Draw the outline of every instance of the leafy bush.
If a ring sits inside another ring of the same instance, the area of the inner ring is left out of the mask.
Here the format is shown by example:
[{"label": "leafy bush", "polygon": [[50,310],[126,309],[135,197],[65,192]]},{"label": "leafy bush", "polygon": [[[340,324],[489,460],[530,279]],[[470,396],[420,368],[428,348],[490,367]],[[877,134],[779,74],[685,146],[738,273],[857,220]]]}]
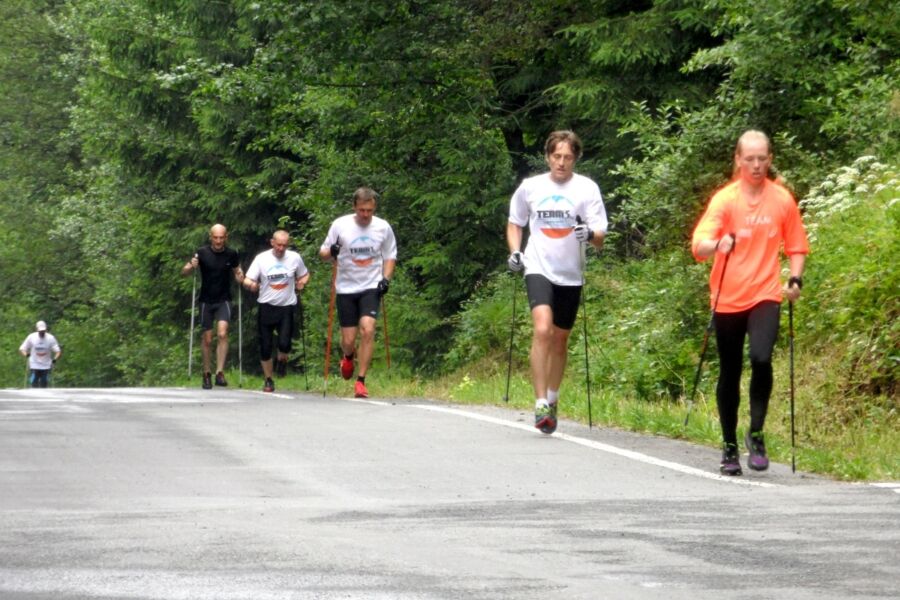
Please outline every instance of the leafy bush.
[{"label": "leafy bush", "polygon": [[[709,313],[706,290],[707,266],[695,265],[686,250],[669,253],[655,260],[614,262],[605,255],[589,260],[585,297],[587,309],[589,367],[592,386],[643,400],[679,399],[690,384],[696,364],[697,353]],[[515,280],[516,312],[513,353],[516,369],[526,368],[531,338],[531,324],[524,287],[519,277],[497,274],[476,292],[455,321],[455,334],[445,367],[451,371],[489,357],[505,367],[512,321],[512,286]],[[584,381],[584,328],[580,317],[571,334],[569,371],[576,380]]]},{"label": "leafy bush", "polygon": [[[444,369],[450,371],[489,357],[505,365],[508,359],[510,331],[513,326],[513,356],[518,369],[527,364],[527,356],[530,345],[530,319],[528,315],[528,304],[522,277],[497,271],[477,287],[471,298],[464,303],[461,311],[451,320],[454,330],[452,344],[445,357]],[[513,294],[515,298],[515,322],[513,322]]]},{"label": "leafy bush", "polygon": [[897,232],[900,227],[900,181],[896,167],[888,167],[869,155],[855,161],[852,165],[839,168],[816,187],[802,205],[806,212],[812,248],[803,309],[805,313],[804,328],[819,351],[830,355],[837,364],[834,373],[838,393],[843,396],[863,394],[888,398],[895,409],[900,370],[900,276],[896,268],[896,261],[900,248]]}]

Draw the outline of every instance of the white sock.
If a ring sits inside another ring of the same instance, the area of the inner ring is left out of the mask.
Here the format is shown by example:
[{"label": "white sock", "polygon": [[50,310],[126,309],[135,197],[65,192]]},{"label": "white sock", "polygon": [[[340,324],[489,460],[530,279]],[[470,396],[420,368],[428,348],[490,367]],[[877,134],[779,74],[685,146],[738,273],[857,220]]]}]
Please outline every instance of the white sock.
[{"label": "white sock", "polygon": [[558,403],[559,397],[559,390],[547,389],[548,400],[549,404],[553,405]]},{"label": "white sock", "polygon": [[548,407],[549,405],[547,399],[543,398],[537,398],[535,404],[535,408]]}]

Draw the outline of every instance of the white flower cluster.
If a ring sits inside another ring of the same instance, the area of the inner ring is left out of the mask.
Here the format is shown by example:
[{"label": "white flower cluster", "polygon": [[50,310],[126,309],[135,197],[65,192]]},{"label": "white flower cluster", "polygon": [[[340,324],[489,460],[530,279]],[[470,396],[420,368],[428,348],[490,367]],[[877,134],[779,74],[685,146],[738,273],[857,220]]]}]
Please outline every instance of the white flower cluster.
[{"label": "white flower cluster", "polygon": [[224,72],[233,68],[233,64],[229,63],[222,63],[211,65],[202,59],[190,59],[185,64],[177,65],[169,71],[158,71],[152,75],[163,89],[173,89],[184,83],[191,83],[199,80],[204,77],[214,77]]},{"label": "white flower cluster", "polygon": [[[900,189],[900,181],[897,176],[888,166],[878,161],[876,157],[867,155],[858,158],[849,166],[843,166],[830,174],[819,184],[811,189],[809,195],[799,203],[804,210],[811,218],[807,226],[810,241],[815,241],[817,223],[834,215],[842,213],[864,200],[880,193],[887,189]],[[885,199],[885,207],[893,206],[900,198]]]}]

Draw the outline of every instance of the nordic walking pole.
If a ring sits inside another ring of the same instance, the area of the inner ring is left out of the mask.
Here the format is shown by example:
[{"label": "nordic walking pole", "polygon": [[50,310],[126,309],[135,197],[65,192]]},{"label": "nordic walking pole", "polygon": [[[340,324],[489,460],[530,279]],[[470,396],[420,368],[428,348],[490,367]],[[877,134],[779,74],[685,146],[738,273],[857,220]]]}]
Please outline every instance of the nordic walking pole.
[{"label": "nordic walking pole", "polygon": [[[716,296],[711,310],[709,323],[706,328],[701,348],[700,357],[696,374],[694,379],[692,391],[688,403],[688,408],[684,422],[684,427],[687,427],[695,395],[701,375],[702,365],[704,360],[709,338],[714,325],[714,317],[721,292],[722,285],[730,256],[734,249],[733,245],[730,251],[726,254],[719,280]],[[737,243],[734,234],[729,234],[732,238],[733,244]]]},{"label": "nordic walking pole", "polygon": [[25,371],[24,388],[28,388],[29,384],[30,369],[29,366],[30,355],[26,356],[25,365]]},{"label": "nordic walking pole", "polygon": [[197,282],[196,269],[193,272],[191,315],[190,321],[189,342],[188,371],[189,380],[192,374],[193,341],[194,337],[195,317],[196,295],[196,288]]},{"label": "nordic walking pole", "polygon": [[796,473],[795,448],[795,401],[794,368],[794,340],[793,317],[793,301],[789,301],[789,345],[790,367],[790,410],[791,432],[792,468],[792,473]]},{"label": "nordic walking pole", "polygon": [[242,339],[242,306],[243,284],[240,284],[238,291],[238,318],[239,340],[238,346],[239,368],[239,388],[242,388],[242,346],[243,348]]},{"label": "nordic walking pole", "polygon": [[390,356],[389,344],[388,327],[388,319],[384,297],[383,294],[381,298],[381,303],[383,319],[384,334],[385,342],[386,362],[388,370],[390,370],[391,363]]},{"label": "nordic walking pole", "polygon": [[589,429],[592,429],[592,418],[591,395],[588,350],[588,335],[585,293],[584,276],[583,274],[582,297],[582,317],[585,353],[585,363],[586,383],[587,399],[589,422]]},{"label": "nordic walking pole", "polygon": [[306,384],[306,391],[309,391],[308,369],[306,344],[305,325],[305,308],[300,298],[298,298],[298,302],[300,309],[300,315],[301,337],[303,352],[303,368]]},{"label": "nordic walking pole", "polygon": [[[585,364],[587,402],[589,429],[592,429],[592,411],[590,382],[588,348],[588,335],[586,305],[586,276],[585,272],[586,266],[586,244],[580,244],[580,250],[582,282],[581,297]],[[576,214],[576,221],[579,225],[583,223],[581,216]]]},{"label": "nordic walking pole", "polygon": [[330,364],[330,358],[333,328],[333,321],[336,297],[337,260],[334,260],[332,266],[331,288],[328,313],[328,320],[326,340],[326,351],[324,363],[324,382],[323,397],[327,396],[327,387]]},{"label": "nordic walking pole", "polygon": [[514,332],[516,315],[516,285],[515,274],[512,274],[512,312],[510,330],[510,339],[508,357],[508,365],[506,383],[506,392],[503,398],[504,402],[509,403],[509,395],[511,374],[513,347]]}]

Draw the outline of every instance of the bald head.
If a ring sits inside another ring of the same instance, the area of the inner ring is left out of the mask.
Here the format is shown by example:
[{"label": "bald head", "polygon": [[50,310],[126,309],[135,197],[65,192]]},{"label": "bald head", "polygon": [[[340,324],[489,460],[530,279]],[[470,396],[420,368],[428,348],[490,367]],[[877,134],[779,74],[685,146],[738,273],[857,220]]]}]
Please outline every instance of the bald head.
[{"label": "bald head", "polygon": [[284,230],[276,230],[273,235],[270,241],[273,250],[273,254],[278,258],[282,258],[290,243],[290,234]]},{"label": "bald head", "polygon": [[209,234],[210,244],[213,250],[217,252],[221,251],[224,248],[227,241],[227,230],[225,226],[221,224],[215,224],[210,229]]}]

